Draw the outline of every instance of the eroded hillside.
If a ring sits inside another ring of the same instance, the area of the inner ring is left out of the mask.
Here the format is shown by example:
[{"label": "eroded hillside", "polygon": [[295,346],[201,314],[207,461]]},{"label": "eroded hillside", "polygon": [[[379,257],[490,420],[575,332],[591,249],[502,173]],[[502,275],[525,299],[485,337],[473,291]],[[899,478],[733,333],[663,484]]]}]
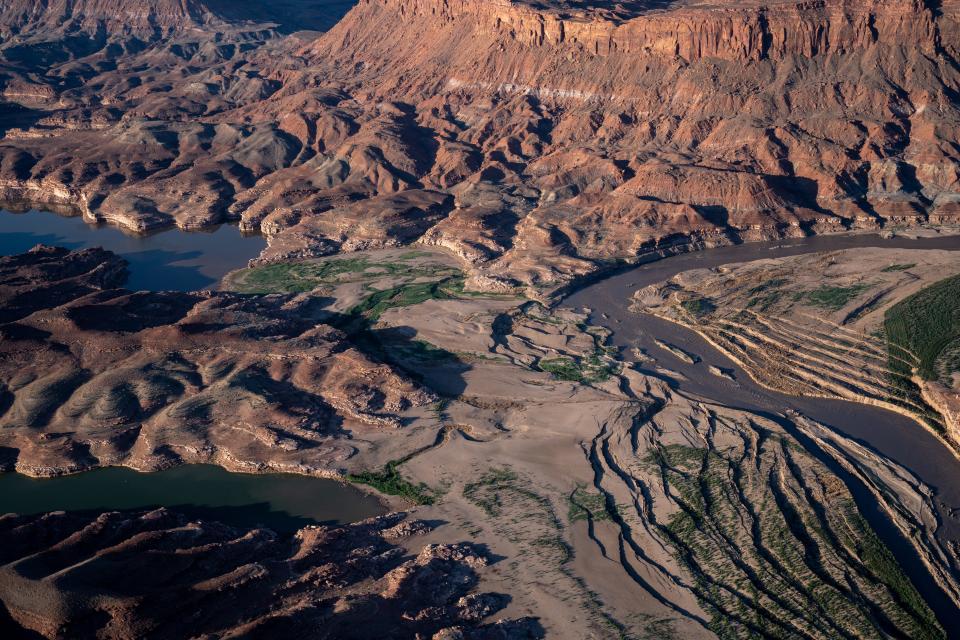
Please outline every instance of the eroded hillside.
[{"label": "eroded hillside", "polygon": [[299,32],[261,10],[194,3],[151,6],[113,29],[111,5],[89,2],[74,6],[67,22],[56,4],[28,10],[11,1],[0,16],[12,36],[3,43],[5,134],[0,147],[0,178],[4,198],[73,205],[87,216],[141,230],[172,223],[188,229],[231,219],[269,234],[274,258],[420,242],[449,248],[468,264],[477,286],[522,286],[548,290],[604,265],[676,243],[706,244],[882,226],[956,224],[958,212],[957,89],[958,3],[886,2],[650,3],[542,5],[420,0],[364,0],[327,33]]}]

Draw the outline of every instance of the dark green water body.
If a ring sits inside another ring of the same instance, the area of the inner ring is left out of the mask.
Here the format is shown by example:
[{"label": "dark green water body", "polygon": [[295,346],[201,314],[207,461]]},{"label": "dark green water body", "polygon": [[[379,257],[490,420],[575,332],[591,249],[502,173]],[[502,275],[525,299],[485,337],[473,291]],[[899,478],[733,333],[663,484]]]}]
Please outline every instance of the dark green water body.
[{"label": "dark green water body", "polygon": [[252,474],[232,473],[213,465],[184,465],[153,473],[142,473],[120,467],[106,468],[63,477],[38,479],[15,473],[0,474],[0,513],[34,514],[60,510],[98,513],[106,511],[168,507],[194,518],[218,521],[238,527],[264,526],[280,532],[291,532],[309,524],[332,523],[348,523],[383,514],[386,510],[377,499],[352,486],[332,480],[289,474]]}]

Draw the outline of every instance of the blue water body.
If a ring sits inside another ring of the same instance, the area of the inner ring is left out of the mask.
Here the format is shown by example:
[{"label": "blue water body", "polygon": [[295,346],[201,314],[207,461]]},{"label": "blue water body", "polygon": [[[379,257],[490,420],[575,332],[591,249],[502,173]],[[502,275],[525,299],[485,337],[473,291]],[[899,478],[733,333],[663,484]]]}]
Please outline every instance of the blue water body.
[{"label": "blue water body", "polygon": [[189,291],[214,288],[223,276],[233,270],[245,267],[248,261],[258,255],[267,244],[261,235],[243,235],[235,225],[223,225],[207,230],[186,232],[170,229],[147,235],[133,235],[111,225],[93,225],[78,217],[70,217],[43,211],[16,213],[0,210],[0,255],[11,255],[24,252],[39,244],[65,247],[71,249],[102,247],[119,255],[128,261],[130,276],[126,286],[134,290],[166,290]]}]

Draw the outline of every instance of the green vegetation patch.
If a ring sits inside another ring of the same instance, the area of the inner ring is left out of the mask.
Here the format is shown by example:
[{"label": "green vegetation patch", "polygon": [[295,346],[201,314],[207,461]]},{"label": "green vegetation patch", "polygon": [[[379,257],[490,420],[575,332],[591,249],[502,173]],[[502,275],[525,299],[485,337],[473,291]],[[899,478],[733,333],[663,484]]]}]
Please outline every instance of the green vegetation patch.
[{"label": "green vegetation patch", "polygon": [[960,338],[960,276],[954,276],[931,285],[901,301],[886,311],[884,325],[890,356],[890,368],[897,374],[909,377],[911,373],[911,362],[924,380],[937,380],[936,362],[949,345]]},{"label": "green vegetation patch", "polygon": [[549,373],[560,380],[583,383],[595,383],[602,382],[618,371],[619,365],[615,362],[605,360],[605,351],[599,350],[587,356],[562,356],[541,359],[537,367],[542,371]]},{"label": "green vegetation patch", "polygon": [[[935,640],[945,637],[935,618],[887,548],[872,530],[841,483],[790,438],[762,431],[757,448],[706,449],[676,444],[658,447],[643,459],[647,471],[661,479],[678,510],[656,525],[673,545],[676,559],[690,572],[694,592],[711,619],[710,627],[721,639],[820,637],[899,637]],[[825,494],[808,492],[810,484],[822,483]],[[752,530],[752,538],[744,545],[745,525]]]},{"label": "green vegetation patch", "polygon": [[518,475],[508,468],[492,468],[475,481],[465,485],[463,492],[464,497],[484,511],[488,516],[493,517],[500,514],[502,506],[501,492],[506,489],[517,490],[514,484],[518,480]]},{"label": "green vegetation patch", "polygon": [[812,306],[835,311],[840,309],[873,286],[868,284],[858,284],[846,287],[824,285],[816,289],[798,294],[800,301]]},{"label": "green vegetation patch", "polygon": [[937,411],[927,405],[917,385],[913,380],[914,372],[924,380],[939,380],[948,385],[952,384],[952,374],[960,368],[960,359],[957,355],[960,344],[960,276],[956,276],[934,283],[886,310],[882,335],[887,339],[889,382],[891,390],[891,401],[910,405],[915,412],[919,406],[920,416],[928,426],[940,432],[944,431],[943,419]]},{"label": "green vegetation patch", "polygon": [[417,505],[429,505],[435,503],[437,493],[424,483],[415,484],[403,478],[398,469],[400,461],[390,461],[379,471],[367,471],[348,475],[349,481],[370,486],[382,493],[388,495],[400,496]]},{"label": "green vegetation patch", "polygon": [[355,316],[362,315],[373,323],[385,312],[390,309],[411,306],[435,299],[439,300],[460,298],[463,287],[463,276],[457,276],[436,281],[407,283],[382,290],[376,290],[359,303],[349,310],[349,314]]},{"label": "green vegetation patch", "polygon": [[716,310],[716,306],[710,299],[699,297],[682,301],[680,305],[685,311],[696,318],[700,318],[708,315],[712,313]]},{"label": "green vegetation patch", "polygon": [[320,286],[368,281],[379,278],[388,277],[410,280],[424,278],[445,278],[460,274],[456,268],[437,263],[416,263],[411,260],[429,255],[422,252],[408,252],[393,260],[376,261],[367,256],[306,262],[281,263],[254,267],[240,271],[230,278],[231,288],[242,293],[297,293],[310,291]]},{"label": "green vegetation patch", "polygon": [[573,553],[569,544],[559,535],[544,535],[532,541],[531,544],[536,547],[553,550],[559,558],[558,563],[564,564],[573,558]]},{"label": "green vegetation patch", "polygon": [[[536,366],[539,370],[549,373],[556,379],[587,384],[603,382],[620,371],[622,364],[617,360],[618,348],[606,344],[610,335],[610,331],[602,327],[579,323],[576,328],[590,335],[593,341],[593,351],[586,354],[569,355],[541,358]],[[549,324],[558,319],[549,316],[532,316],[528,312],[528,316]]]},{"label": "green vegetation patch", "polygon": [[558,379],[570,381],[582,381],[583,377],[582,372],[573,358],[564,356],[560,357],[540,360],[539,368],[543,371],[551,374]]},{"label": "green vegetation patch", "polygon": [[856,549],[865,566],[896,594],[898,603],[908,611],[911,617],[922,622],[923,638],[940,638],[939,626],[934,615],[909,579],[903,572],[896,559],[887,547],[876,535],[859,513],[855,504],[851,501],[846,504],[846,511],[860,529],[860,536],[855,542]]},{"label": "green vegetation patch", "polygon": [[610,515],[607,510],[605,497],[599,493],[588,492],[585,485],[580,483],[569,498],[568,519],[571,523],[588,520],[595,522],[610,520]]},{"label": "green vegetation patch", "polygon": [[880,271],[885,273],[906,271],[916,266],[916,263],[907,263],[903,264],[891,264]]},{"label": "green vegetation patch", "polygon": [[746,306],[751,309],[755,308],[762,312],[766,311],[773,306],[783,298],[784,293],[781,287],[787,283],[786,279],[779,278],[774,279],[752,288],[748,292],[749,298]]}]

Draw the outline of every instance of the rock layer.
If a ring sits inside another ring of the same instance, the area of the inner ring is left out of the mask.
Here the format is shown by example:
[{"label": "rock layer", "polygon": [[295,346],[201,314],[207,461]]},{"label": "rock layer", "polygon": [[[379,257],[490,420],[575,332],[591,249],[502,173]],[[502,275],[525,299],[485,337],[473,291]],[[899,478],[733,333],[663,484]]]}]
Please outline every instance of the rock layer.
[{"label": "rock layer", "polygon": [[264,529],[238,530],[213,522],[192,522],[174,512],[163,510],[82,516],[58,512],[32,517],[0,516],[0,596],[9,620],[0,622],[8,633],[29,630],[48,638],[207,637],[278,637],[365,638],[376,637],[541,638],[539,626],[533,619],[505,620],[484,624],[484,619],[506,606],[507,596],[474,591],[488,559],[482,549],[466,543],[448,545],[426,544],[411,558],[401,545],[431,529],[424,521],[405,521],[401,513],[342,527],[306,527],[289,539]]},{"label": "rock layer", "polygon": [[286,34],[252,5],[159,4],[146,14],[158,25],[148,38],[102,24],[82,26],[114,5],[86,2],[76,34],[58,27],[62,5],[50,4],[42,20],[30,3],[8,1],[0,22],[18,35],[0,47],[7,124],[0,147],[0,197],[74,205],[83,215],[140,231],[169,224],[192,228],[232,219],[270,234],[279,255],[307,255],[419,242],[448,248],[470,265],[474,284],[496,288],[523,285],[540,295],[614,260],[625,260],[678,243],[708,246],[736,241],[899,225],[957,225],[960,203],[957,44],[960,39],[960,2],[889,2],[625,2],[613,5],[405,0],[364,0],[326,34]]}]

